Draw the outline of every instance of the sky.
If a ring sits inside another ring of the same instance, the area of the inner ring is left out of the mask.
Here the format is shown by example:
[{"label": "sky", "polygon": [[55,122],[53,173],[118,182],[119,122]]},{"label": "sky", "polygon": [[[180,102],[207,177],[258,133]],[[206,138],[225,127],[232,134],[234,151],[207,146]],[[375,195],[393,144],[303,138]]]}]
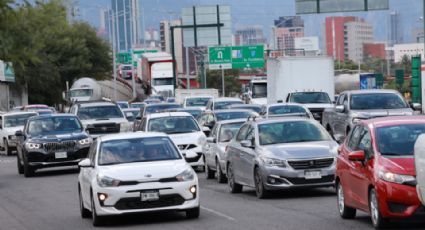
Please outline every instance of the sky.
[{"label": "sky", "polygon": [[[145,14],[145,27],[159,29],[159,21],[164,20],[175,19],[180,18],[182,8],[197,5],[206,5],[225,4],[231,6],[232,24],[233,31],[239,26],[254,25],[259,25],[263,27],[264,32],[269,40],[274,20],[281,16],[290,16],[295,15],[295,0],[139,0]],[[360,12],[333,13],[316,15],[301,15],[305,23],[305,36],[318,36],[321,40],[323,35],[325,17],[330,16],[357,16],[363,18],[368,22],[372,24],[374,28],[374,36],[376,41],[386,41],[388,37],[389,17],[390,12],[397,11],[400,15],[400,32],[402,33],[403,43],[407,43],[414,42],[412,35],[412,30],[418,28],[423,28],[423,23],[419,18],[423,16],[423,0],[389,0],[391,10]],[[111,0],[67,0],[76,2],[79,7],[80,13],[79,18],[90,22],[93,26],[98,27],[100,20],[100,8],[106,8],[110,6]],[[322,46],[323,41],[319,42]]]}]

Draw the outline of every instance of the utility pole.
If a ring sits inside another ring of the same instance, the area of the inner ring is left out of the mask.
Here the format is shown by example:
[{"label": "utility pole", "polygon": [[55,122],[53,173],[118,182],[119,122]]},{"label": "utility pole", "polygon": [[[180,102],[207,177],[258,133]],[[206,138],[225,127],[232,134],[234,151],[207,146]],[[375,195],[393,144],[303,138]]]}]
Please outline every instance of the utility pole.
[{"label": "utility pole", "polygon": [[[113,90],[114,88],[114,98],[115,102],[117,100],[117,96],[116,87],[117,78],[116,73],[117,75],[116,64],[116,54],[115,49],[116,51],[115,31],[115,26],[112,30],[112,47],[113,65],[113,69],[114,85]],[[115,22],[113,21],[115,20],[114,16],[111,17],[112,23],[113,26]]]},{"label": "utility pole", "polygon": [[223,67],[220,65],[222,81],[222,96],[225,97],[225,76]]},{"label": "utility pole", "polygon": [[186,88],[189,89],[190,89],[190,75],[189,70],[190,72],[189,67],[189,47],[185,47],[185,51],[186,67],[187,83]]},{"label": "utility pole", "polygon": [[[136,88],[135,78],[134,73],[133,54],[134,40],[134,29],[133,31],[134,23],[136,22],[132,21],[134,13],[134,7],[132,7],[130,17],[130,34],[132,39],[131,40],[131,71],[132,83],[133,99],[137,97]],[[133,6],[134,6],[133,1],[131,1],[132,5]]]}]

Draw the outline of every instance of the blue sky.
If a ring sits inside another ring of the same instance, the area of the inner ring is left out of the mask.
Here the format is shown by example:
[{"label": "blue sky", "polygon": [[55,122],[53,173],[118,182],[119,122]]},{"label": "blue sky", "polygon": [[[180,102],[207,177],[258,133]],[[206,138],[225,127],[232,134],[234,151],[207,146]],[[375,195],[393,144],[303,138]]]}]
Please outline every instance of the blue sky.
[{"label": "blue sky", "polygon": [[[180,17],[181,13],[181,8],[196,5],[226,4],[231,6],[233,29],[240,25],[261,25],[267,37],[269,36],[274,19],[283,16],[295,15],[295,0],[196,0],[139,0],[145,12],[145,23],[147,28],[151,27],[159,29],[159,21],[167,19]],[[314,15],[302,15],[305,22],[305,32],[307,36],[317,36],[322,37],[324,26],[324,18],[328,16],[358,16],[364,18],[374,26],[375,34],[375,40],[380,41],[386,41],[388,36],[389,13],[395,10],[400,13],[400,27],[404,43],[413,42],[412,31],[415,28],[423,28],[422,22],[418,20],[423,14],[423,0],[390,0],[390,10],[380,11],[338,13]],[[78,0],[80,11],[80,18],[88,21],[94,26],[98,26],[100,19],[99,7],[108,7],[110,4],[110,0]]]}]

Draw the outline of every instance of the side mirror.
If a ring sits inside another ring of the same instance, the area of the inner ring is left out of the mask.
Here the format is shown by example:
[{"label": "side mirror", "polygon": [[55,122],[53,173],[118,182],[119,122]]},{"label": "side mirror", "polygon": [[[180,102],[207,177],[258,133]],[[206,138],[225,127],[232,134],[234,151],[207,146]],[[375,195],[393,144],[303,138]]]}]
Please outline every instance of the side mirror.
[{"label": "side mirror", "polygon": [[336,105],[335,107],[335,111],[339,113],[340,113],[344,112],[345,108],[343,105]]},{"label": "side mirror", "polygon": [[253,146],[252,141],[250,140],[244,140],[240,142],[241,146],[247,148],[252,148]]},{"label": "side mirror", "polygon": [[357,151],[353,152],[352,152],[348,154],[348,159],[351,161],[359,161],[361,162],[365,160],[366,159],[365,154],[366,153],[362,150]]},{"label": "side mirror", "polygon": [[206,140],[208,143],[215,143],[216,142],[216,138],[212,137],[207,137]]},{"label": "side mirror", "polygon": [[78,166],[82,168],[94,167],[93,166],[91,160],[87,158],[84,159],[78,163]]},{"label": "side mirror", "polygon": [[24,136],[23,131],[19,130],[15,132],[15,135],[16,137],[20,137]]},{"label": "side mirror", "polygon": [[412,106],[411,106],[413,110],[418,111],[422,110],[422,105],[419,103],[412,103]]}]

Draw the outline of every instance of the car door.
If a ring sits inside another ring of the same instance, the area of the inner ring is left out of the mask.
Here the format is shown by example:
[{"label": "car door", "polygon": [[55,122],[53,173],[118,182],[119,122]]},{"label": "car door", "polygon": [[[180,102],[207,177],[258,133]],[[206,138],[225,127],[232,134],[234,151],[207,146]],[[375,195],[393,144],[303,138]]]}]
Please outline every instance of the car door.
[{"label": "car door", "polygon": [[341,142],[346,136],[346,122],[348,118],[348,95],[346,94],[341,95],[341,96],[338,101],[340,106],[344,106],[344,111],[340,112],[335,111],[334,124],[333,130],[334,132],[335,138],[339,139]]},{"label": "car door", "polygon": [[242,163],[243,159],[242,158],[244,154],[242,147],[240,143],[243,140],[245,140],[247,133],[248,135],[248,130],[250,126],[249,124],[244,124],[240,129],[238,133],[235,141],[233,144],[228,156],[230,155],[230,160],[232,164],[233,168],[233,174],[236,181],[239,182],[243,181],[243,167]]},{"label": "car door", "polygon": [[241,146],[241,168],[243,180],[244,183],[251,186],[254,186],[253,172],[254,166],[254,162],[256,157],[255,146],[255,129],[253,125],[250,125],[248,129],[247,134],[244,139],[244,140],[249,141],[252,143],[252,147],[245,147]]},{"label": "car door", "polygon": [[212,130],[210,136],[213,140],[214,138],[214,142],[207,142],[204,147],[205,149],[204,153],[205,155],[205,160],[208,166],[210,166],[210,168],[215,168],[215,148],[217,140],[217,135],[219,128],[217,124]]},{"label": "car door", "polygon": [[80,184],[84,200],[86,203],[90,201],[90,194],[91,182],[96,175],[95,168],[96,157],[97,147],[97,141],[94,141],[90,147],[88,157],[90,160],[93,167],[84,167],[80,168],[81,180],[81,184]]},{"label": "car door", "polygon": [[[8,137],[5,136],[7,136],[5,131],[3,130],[3,126],[4,126],[2,122],[3,122],[3,118],[4,117],[0,116],[0,147],[5,147],[3,145],[3,139]],[[1,148],[0,149],[1,151]]]}]

